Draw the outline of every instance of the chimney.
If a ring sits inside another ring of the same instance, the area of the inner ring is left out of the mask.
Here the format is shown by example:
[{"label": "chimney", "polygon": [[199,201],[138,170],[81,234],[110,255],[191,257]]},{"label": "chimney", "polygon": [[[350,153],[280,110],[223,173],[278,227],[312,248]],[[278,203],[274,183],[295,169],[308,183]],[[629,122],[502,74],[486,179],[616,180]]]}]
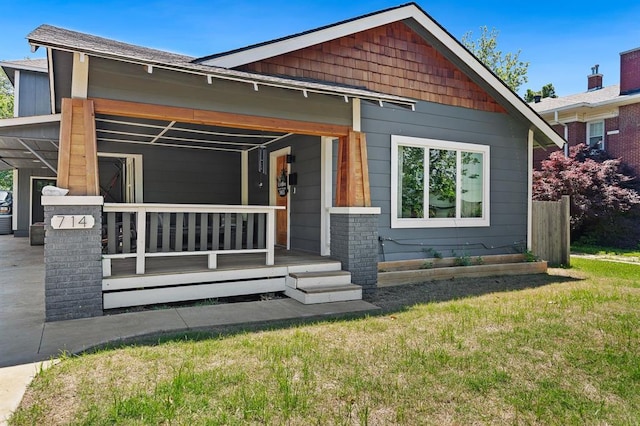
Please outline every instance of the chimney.
[{"label": "chimney", "polygon": [[539,103],[541,101],[542,95],[534,95],[534,103]]},{"label": "chimney", "polygon": [[620,53],[620,94],[623,95],[634,93],[640,91],[640,48],[635,49]]},{"label": "chimney", "polygon": [[603,79],[603,75],[598,72],[599,65],[597,64],[591,68],[592,73],[588,77],[588,91],[598,90],[602,88]]}]

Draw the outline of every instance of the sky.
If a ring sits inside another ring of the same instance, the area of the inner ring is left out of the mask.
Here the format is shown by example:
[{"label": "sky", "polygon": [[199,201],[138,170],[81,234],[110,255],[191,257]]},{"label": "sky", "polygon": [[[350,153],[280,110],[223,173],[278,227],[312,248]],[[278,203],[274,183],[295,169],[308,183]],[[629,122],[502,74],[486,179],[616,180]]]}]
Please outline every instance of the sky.
[{"label": "sky", "polygon": [[[41,24],[48,24],[142,46],[198,57],[205,56],[293,34],[402,4],[408,1],[370,0],[301,0],[295,1],[205,0],[159,0],[155,1],[85,0],[74,1],[34,0],[7,0],[0,15],[0,61],[44,57],[43,49],[32,53],[25,37]],[[605,86],[619,83],[620,53],[640,47],[640,1],[625,1],[597,2],[590,0],[539,0],[526,2],[494,0],[475,1],[425,0],[416,3],[458,40],[471,31],[471,39],[478,39],[483,26],[498,31],[498,51],[520,53],[519,59],[529,63],[526,83],[518,90],[521,95],[528,89],[539,90],[544,84],[553,83],[557,95],[564,96],[587,91],[587,76],[597,63]]]}]

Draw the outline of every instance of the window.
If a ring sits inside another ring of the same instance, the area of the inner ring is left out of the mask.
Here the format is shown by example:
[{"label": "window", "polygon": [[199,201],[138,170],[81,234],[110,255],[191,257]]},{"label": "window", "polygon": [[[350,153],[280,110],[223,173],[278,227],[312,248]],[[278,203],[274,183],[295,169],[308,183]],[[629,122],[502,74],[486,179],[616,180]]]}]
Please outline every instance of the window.
[{"label": "window", "polygon": [[604,150],[604,121],[588,122],[587,142],[590,148],[596,150]]},{"label": "window", "polygon": [[391,224],[393,228],[489,226],[489,146],[401,136],[392,136],[391,169]]}]

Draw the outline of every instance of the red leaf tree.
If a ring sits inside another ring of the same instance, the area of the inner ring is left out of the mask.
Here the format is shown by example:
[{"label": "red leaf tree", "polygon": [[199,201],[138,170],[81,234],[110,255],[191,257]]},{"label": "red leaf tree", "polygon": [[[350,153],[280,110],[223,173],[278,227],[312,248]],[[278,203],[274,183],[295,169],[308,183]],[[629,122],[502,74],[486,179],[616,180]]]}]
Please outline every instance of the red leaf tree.
[{"label": "red leaf tree", "polygon": [[[582,237],[588,237],[592,243],[625,246],[637,246],[640,215],[640,195],[636,189],[638,184],[634,178],[625,173],[624,166],[619,159],[608,158],[605,152],[592,152],[584,143],[571,148],[568,158],[562,151],[553,152],[549,158],[541,163],[541,170],[533,172],[533,199],[538,200],[546,200],[555,201],[560,199],[562,195],[569,195],[571,199],[571,236],[573,242]],[[619,240],[622,235],[626,241]]]}]

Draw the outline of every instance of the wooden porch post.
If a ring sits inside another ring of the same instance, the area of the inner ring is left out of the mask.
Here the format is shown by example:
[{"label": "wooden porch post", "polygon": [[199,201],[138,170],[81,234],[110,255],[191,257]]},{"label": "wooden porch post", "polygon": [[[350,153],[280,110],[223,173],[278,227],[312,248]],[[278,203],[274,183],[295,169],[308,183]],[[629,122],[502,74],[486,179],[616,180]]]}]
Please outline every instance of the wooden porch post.
[{"label": "wooden porch post", "polygon": [[336,184],[336,207],[371,207],[370,187],[368,171],[366,137],[363,132],[349,131],[348,136],[339,138],[337,175]]},{"label": "wooden porch post", "polygon": [[99,183],[98,176],[96,130],[95,121],[94,105],[92,100],[63,98],[61,108],[61,121],[60,132],[57,186],[69,189],[69,195],[88,196],[99,195]]}]

